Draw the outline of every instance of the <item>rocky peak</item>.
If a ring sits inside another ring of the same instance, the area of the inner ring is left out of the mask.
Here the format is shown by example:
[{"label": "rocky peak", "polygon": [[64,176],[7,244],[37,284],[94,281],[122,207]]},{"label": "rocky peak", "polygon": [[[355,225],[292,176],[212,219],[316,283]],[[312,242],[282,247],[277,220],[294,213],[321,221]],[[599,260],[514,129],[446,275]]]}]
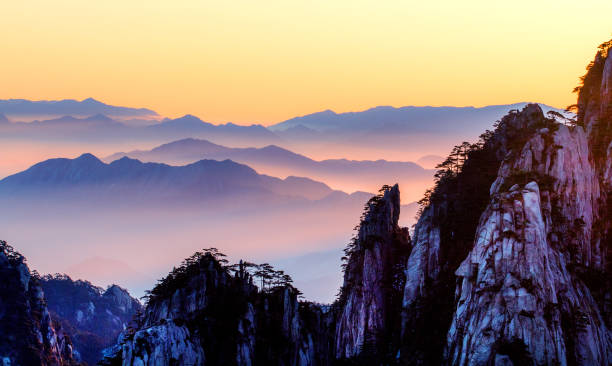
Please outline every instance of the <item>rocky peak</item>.
[{"label": "rocky peak", "polygon": [[[600,296],[592,290],[594,283],[602,284],[602,280],[593,281],[606,266],[605,247],[600,230],[602,191],[587,135],[580,126],[565,126],[545,117],[539,106],[529,105],[521,111],[512,111],[497,124],[495,131],[487,134],[482,144],[471,148],[464,163],[458,169],[442,172],[415,229],[414,246],[408,261],[404,303],[402,358],[415,359],[423,363],[447,362],[458,365],[504,364],[607,364],[608,328],[600,326],[603,320]],[[454,295],[449,285],[456,275],[460,279]],[[478,187],[466,197],[463,187]],[[450,329],[444,342],[443,330]],[[458,220],[464,221],[465,225],[456,225]],[[578,327],[575,319],[581,319]]]},{"label": "rocky peak", "polygon": [[360,226],[359,231],[360,243],[364,245],[368,236],[376,235],[386,237],[390,237],[400,230],[398,224],[400,213],[400,196],[399,187],[397,184],[391,187],[385,187],[381,190],[382,196],[374,196],[368,203],[368,210]]},{"label": "rocky peak", "polygon": [[608,362],[606,337],[607,332],[598,309],[588,289],[568,267],[564,253],[550,243],[549,221],[542,200],[542,192],[534,180],[523,186],[516,183],[506,192],[495,195],[490,205],[483,214],[476,236],[474,248],[455,273],[461,279],[456,291],[457,306],[448,335],[448,344],[445,356],[451,364],[460,365],[508,364],[583,364],[604,365]]},{"label": "rocky peak", "polygon": [[[594,104],[604,101],[603,94],[591,94],[590,99],[584,96],[579,101],[579,118],[576,126],[549,123],[540,112],[535,111],[525,117],[534,121],[535,128],[527,132],[517,145],[516,139],[501,163],[496,180],[492,183],[490,201],[480,218],[472,249],[456,271],[458,278],[452,324],[448,333],[445,357],[449,363],[457,365],[512,364],[606,365],[611,362],[609,299],[610,288],[608,224],[605,219],[607,211],[601,159],[598,149],[606,123],[599,112],[609,107]],[[605,64],[601,51],[585,80],[584,92],[592,91],[599,62]],[[582,128],[583,123],[587,128],[589,135]],[[588,117],[595,114],[599,117],[595,119]],[[539,121],[547,122],[545,128]]]},{"label": "rocky peak", "polygon": [[[328,318],[317,305],[297,301],[299,292],[288,283],[272,285],[266,278],[272,269],[267,265],[256,266],[252,263],[242,262],[228,267],[219,252],[212,250],[196,253],[165,278],[150,292],[143,316],[138,318],[136,326],[123,332],[117,345],[106,350],[103,364],[142,365],[228,365],[326,365],[330,357],[330,346],[331,332]],[[253,283],[253,275],[258,275],[262,280],[262,288],[257,288]]]},{"label": "rocky peak", "polygon": [[379,195],[372,198],[366,205],[366,209],[359,226],[357,235],[345,251],[347,255],[344,279],[337,305],[339,309],[336,327],[335,352],[337,358],[377,357],[388,352],[386,345],[397,337],[397,324],[401,300],[401,291],[404,281],[403,264],[410,250],[410,241],[407,229],[398,227],[400,208],[399,186],[386,186],[382,188]]}]

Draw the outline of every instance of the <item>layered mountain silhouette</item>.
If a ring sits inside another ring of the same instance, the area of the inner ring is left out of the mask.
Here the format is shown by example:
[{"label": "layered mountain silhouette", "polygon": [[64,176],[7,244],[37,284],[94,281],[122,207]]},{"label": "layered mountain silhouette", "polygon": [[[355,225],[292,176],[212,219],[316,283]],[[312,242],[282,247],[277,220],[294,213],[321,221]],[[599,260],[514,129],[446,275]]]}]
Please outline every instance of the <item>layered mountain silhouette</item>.
[{"label": "layered mountain silhouette", "polygon": [[42,118],[57,118],[68,115],[76,117],[83,117],[101,114],[122,119],[139,118],[146,118],[150,119],[159,118],[156,112],[145,108],[132,108],[109,105],[91,98],[88,98],[81,101],[71,99],[48,101],[34,101],[23,99],[16,99],[0,100],[0,112],[4,114],[10,119],[14,121],[30,121]]},{"label": "layered mountain silhouette", "polygon": [[162,145],[146,151],[133,151],[125,153],[116,153],[103,160],[112,161],[125,156],[145,161],[160,162],[171,164],[187,164],[204,158],[219,160],[230,159],[234,161],[246,164],[260,172],[277,176],[304,176],[324,182],[334,187],[347,191],[373,191],[389,180],[401,183],[407,193],[405,198],[415,200],[430,186],[433,176],[433,170],[427,170],[412,162],[401,162],[381,160],[373,161],[361,161],[342,159],[330,159],[317,161],[272,144],[262,148],[231,148],[216,144],[209,141],[189,138]]},{"label": "layered mountain silhouette", "polygon": [[326,185],[307,178],[289,177],[283,180],[259,174],[250,167],[227,160],[221,161],[203,160],[184,166],[174,166],[158,163],[145,163],[125,157],[106,164],[91,154],[84,154],[74,159],[51,159],[37,164],[25,171],[6,178],[0,181],[0,195],[12,195],[16,194],[41,195],[68,193],[86,194],[90,197],[106,197],[113,194],[122,200],[138,197],[170,199],[175,202],[179,200],[218,199],[220,195],[256,195],[300,198],[318,200],[334,192]]},{"label": "layered mountain silhouette", "polygon": [[[460,141],[475,141],[484,130],[493,129],[494,123],[510,111],[522,109],[527,103],[485,106],[480,108],[470,107],[424,107],[410,106],[397,108],[388,106],[381,106],[358,112],[338,113],[328,110],[295,118],[267,127],[286,141],[285,147],[304,153],[317,159],[332,156],[348,157],[361,160],[367,159],[406,160],[415,161],[425,155],[433,155],[446,156],[453,145]],[[565,111],[548,106],[543,106],[545,113],[552,110],[559,114]]]},{"label": "layered mountain silhouette", "polygon": [[[475,133],[479,133],[490,126],[491,122],[500,118],[510,110],[523,108],[529,103],[523,102],[514,104],[485,106],[480,108],[472,107],[457,107],[409,106],[397,108],[389,106],[380,106],[359,112],[338,113],[328,110],[294,118],[269,126],[270,130],[280,133],[288,131],[294,134],[301,130],[306,136],[314,132],[354,133],[359,132],[380,133],[387,132],[400,133],[409,132],[414,133],[448,131],[453,132],[463,132],[466,128]],[[559,112],[565,112],[556,108],[543,105],[544,112],[551,110]]]},{"label": "layered mountain silhouette", "polygon": [[[224,143],[233,143],[247,146],[251,144],[259,146],[263,144],[277,143],[282,140],[272,132],[260,125],[241,126],[230,123],[216,125],[205,122],[195,116],[189,115],[174,119],[165,119],[161,120],[141,118],[126,119],[118,118],[106,113],[98,113],[86,116],[81,116],[75,113],[47,119],[37,119],[27,122],[15,121],[11,123],[4,123],[0,125],[0,130],[3,134],[3,138],[40,140],[39,139],[66,141],[83,141],[103,143],[108,143],[126,141],[164,141],[189,137],[199,137],[212,139]],[[4,110],[0,107],[0,114]]]},{"label": "layered mountain silhouette", "polygon": [[[36,263],[57,249],[72,254],[54,265],[68,269],[92,257],[102,257],[112,260],[122,260],[127,255],[140,256],[143,260],[135,270],[142,273],[155,273],[149,277],[127,281],[138,294],[150,286],[150,280],[167,269],[166,258],[160,266],[159,259],[169,241],[191,242],[195,245],[235,246],[236,251],[251,251],[254,256],[278,260],[341,247],[343,242],[349,237],[360,208],[371,194],[360,192],[349,194],[329,188],[326,184],[308,178],[291,176],[282,179],[260,174],[248,166],[231,161],[202,160],[183,166],[175,166],[159,163],[145,163],[125,157],[106,164],[90,153],[73,159],[62,158],[46,160],[0,181],[0,202],[13,210],[0,213],[0,230],[9,230]],[[331,298],[340,276],[336,280],[310,294],[318,299]],[[108,279],[121,284],[120,278],[111,271]],[[49,245],[35,250],[43,236]],[[329,263],[326,273],[336,273],[334,263]],[[144,259],[140,254],[145,248],[150,257]],[[186,246],[171,255],[176,255],[187,250]],[[38,227],[36,231],[30,231],[32,223]],[[40,270],[55,271],[52,266]],[[289,247],[287,242],[300,243]],[[110,234],[114,239],[105,239]],[[96,274],[92,267],[92,277]]]},{"label": "layered mountain silhouette", "polygon": [[[73,100],[38,102],[23,100],[0,100],[0,113],[4,114],[11,123],[0,123],[1,138],[6,140],[35,141],[51,141],[108,145],[116,143],[159,144],[186,138],[198,138],[233,147],[262,147],[273,144],[322,160],[332,157],[342,157],[361,160],[380,159],[405,161],[407,157],[414,161],[425,154],[446,155],[453,143],[459,140],[474,140],[483,130],[492,128],[493,123],[509,111],[522,108],[526,103],[479,107],[404,107],[398,108],[381,106],[359,112],[337,113],[329,110],[291,119],[266,127],[259,124],[244,126],[231,123],[211,124],[191,115],[173,119],[162,119],[151,110],[110,106],[92,99],[79,102]],[[543,110],[563,111],[546,106]]]}]

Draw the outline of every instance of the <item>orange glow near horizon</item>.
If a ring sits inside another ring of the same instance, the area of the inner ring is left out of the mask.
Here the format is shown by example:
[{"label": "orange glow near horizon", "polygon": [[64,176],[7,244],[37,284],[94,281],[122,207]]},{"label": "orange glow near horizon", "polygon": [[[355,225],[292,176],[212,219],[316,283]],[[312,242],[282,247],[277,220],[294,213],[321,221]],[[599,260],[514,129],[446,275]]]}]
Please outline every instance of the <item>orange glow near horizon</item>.
[{"label": "orange glow near horizon", "polygon": [[212,122],[258,123],[267,124],[326,109],[340,112],[361,110],[378,105],[474,105],[503,104],[524,101],[535,101],[559,107],[574,103],[576,98],[571,92],[599,44],[610,38],[611,1],[535,1],[493,2],[484,0],[423,2],[405,1],[247,1],[217,2],[197,0],[165,1],[111,0],[100,2],[34,0],[25,2],[4,2],[0,7],[0,22],[2,58],[0,98],[24,98],[37,100],[94,98],[110,104],[150,108],[165,116],[176,117],[190,113]]}]

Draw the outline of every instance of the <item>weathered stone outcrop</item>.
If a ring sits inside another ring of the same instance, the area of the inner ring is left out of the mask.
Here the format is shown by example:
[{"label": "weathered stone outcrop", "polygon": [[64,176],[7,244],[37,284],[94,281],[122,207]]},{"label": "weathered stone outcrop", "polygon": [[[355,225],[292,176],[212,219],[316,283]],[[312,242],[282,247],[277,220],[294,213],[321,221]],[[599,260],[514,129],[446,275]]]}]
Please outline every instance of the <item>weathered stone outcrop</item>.
[{"label": "weathered stone outcrop", "polygon": [[[610,244],[606,217],[608,189],[596,146],[597,141],[610,138],[597,135],[608,121],[600,113],[608,107],[596,108],[582,96],[580,104],[591,111],[579,114],[578,126],[570,127],[557,124],[534,132],[524,145],[510,150],[500,167],[498,177],[491,187],[491,201],[481,218],[475,237],[474,247],[458,269],[457,303],[449,333],[445,357],[451,365],[519,364],[606,365],[612,363],[612,336],[606,316],[606,300],[609,296]],[[609,101],[605,90],[596,97],[601,102]],[[536,112],[528,111],[534,119],[542,119],[540,108]],[[596,62],[606,63],[598,55]],[[588,134],[582,129],[584,119]]]},{"label": "weathered stone outcrop", "polygon": [[[489,188],[497,178],[500,163],[513,146],[521,146],[526,140],[530,131],[535,131],[537,127],[553,123],[542,116],[541,108],[530,104],[522,113],[514,111],[498,122],[495,131],[487,131],[481,137],[479,144],[464,143],[456,148],[455,157],[450,160],[448,165],[440,170],[437,187],[427,194],[425,204],[415,227],[413,238],[413,247],[406,265],[406,282],[403,292],[401,341],[399,347],[399,359],[410,360],[414,364],[439,364],[444,362],[442,355],[446,344],[445,339],[456,305],[454,299],[455,271],[473,246],[474,234],[478,226],[480,216],[489,203]],[[464,160],[461,166],[453,161]]]},{"label": "weathered stone outcrop", "polygon": [[132,335],[130,335],[131,339],[126,339],[122,345],[108,352],[111,357],[118,357],[111,352],[117,352],[120,356],[120,364],[125,365],[205,365],[205,356],[198,337],[191,334],[189,330],[186,326],[177,324],[171,319],[166,321],[162,321],[159,325],[153,325],[137,331]]},{"label": "weathered stone outcrop", "polygon": [[137,328],[123,333],[117,345],[106,350],[105,364],[138,365],[272,365],[326,365],[329,359],[330,330],[329,318],[320,307],[313,304],[297,302],[298,292],[289,285],[275,287],[260,291],[253,283],[252,278],[241,263],[234,276],[211,253],[196,258],[180,272],[172,274],[153,290]]},{"label": "weathered stone outcrop", "polygon": [[0,241],[0,360],[4,366],[17,365],[47,365],[60,366],[77,364],[72,353],[72,344],[69,336],[53,322],[46,305],[45,296],[37,276],[31,274],[23,256],[16,252],[4,241]]},{"label": "weathered stone outcrop", "polygon": [[368,203],[355,240],[349,248],[343,286],[338,304],[338,315],[335,333],[335,357],[340,358],[354,358],[364,351],[376,354],[384,354],[389,351],[384,347],[393,342],[399,331],[398,325],[401,297],[404,281],[404,263],[410,250],[410,241],[407,229],[398,227],[400,208],[400,196],[399,189],[397,185],[391,187],[384,187],[380,195],[372,199]]},{"label": "weathered stone outcrop", "polygon": [[458,304],[448,338],[447,360],[454,365],[484,365],[510,361],[514,364],[575,364],[608,365],[608,332],[587,287],[568,269],[566,256],[548,241],[550,218],[543,212],[540,189],[535,181],[524,186],[514,185],[509,191],[495,196],[492,203],[484,213],[473,250],[456,272],[461,281],[457,289]]}]

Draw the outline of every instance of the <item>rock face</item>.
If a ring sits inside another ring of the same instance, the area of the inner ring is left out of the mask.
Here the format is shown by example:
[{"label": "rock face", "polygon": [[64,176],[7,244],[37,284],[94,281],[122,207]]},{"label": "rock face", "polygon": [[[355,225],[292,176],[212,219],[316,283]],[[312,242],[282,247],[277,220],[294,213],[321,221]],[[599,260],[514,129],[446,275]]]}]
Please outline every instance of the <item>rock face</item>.
[{"label": "rock face", "polygon": [[[402,316],[402,333],[399,348],[400,359],[407,359],[416,364],[439,364],[444,362],[442,355],[446,344],[445,340],[455,307],[455,271],[473,246],[474,234],[478,226],[480,216],[489,203],[489,188],[496,179],[500,163],[512,145],[521,145],[526,131],[534,130],[534,124],[543,124],[545,120],[538,106],[530,105],[521,114],[516,111],[500,120],[494,132],[488,131],[483,134],[479,143],[474,145],[465,143],[457,147],[438,174],[438,183],[435,189],[427,193],[423,203],[423,208],[414,231],[413,247],[406,265],[406,280],[403,293]],[[464,160],[458,165],[457,160]]]},{"label": "rock face", "polygon": [[0,306],[0,360],[4,366],[17,365],[73,365],[77,364],[73,357],[70,337],[56,324],[52,320],[46,305],[45,296],[37,276],[30,273],[23,256],[16,252],[4,241],[0,241]]},{"label": "rock face", "polygon": [[43,276],[40,282],[45,294],[49,310],[53,319],[62,325],[63,329],[69,330],[74,347],[74,354],[87,364],[94,365],[102,358],[102,350],[114,344],[120,332],[127,328],[135,315],[141,310],[142,306],[136,299],[132,298],[126,290],[116,285],[111,286],[104,290],[86,281],[79,280],[73,281],[68,275]]},{"label": "rock face", "polygon": [[598,145],[609,144],[608,126],[612,122],[606,114],[610,109],[609,87],[612,80],[612,58],[607,58],[607,49],[601,49],[585,79],[585,85],[580,94],[577,126],[556,125],[551,128],[543,128],[532,134],[524,146],[511,150],[500,167],[498,177],[491,188],[491,202],[482,215],[475,236],[474,247],[458,269],[457,305],[447,339],[446,358],[450,363],[458,365],[510,364],[608,365],[612,362],[612,348],[609,307],[610,291],[610,253],[608,192],[610,187],[606,181],[606,168],[610,157],[601,155]]},{"label": "rock face", "polygon": [[375,197],[368,203],[356,237],[347,251],[347,262],[340,297],[336,306],[339,308],[335,333],[335,357],[340,359],[345,358],[353,358],[366,351],[375,356],[388,352],[385,345],[393,341],[397,334],[398,317],[401,303],[401,294],[404,283],[404,264],[410,249],[410,241],[407,229],[398,227],[400,208],[400,196],[399,189],[397,185],[391,187],[384,187],[379,195]]},{"label": "rock face", "polygon": [[318,305],[297,302],[298,292],[291,285],[273,286],[261,292],[253,283],[253,279],[241,263],[234,276],[211,253],[201,254],[193,258],[179,270],[165,279],[152,291],[143,315],[136,329],[131,329],[123,333],[117,345],[107,350],[104,364],[141,365],[320,365],[328,363],[330,352],[331,327],[329,318]]}]

